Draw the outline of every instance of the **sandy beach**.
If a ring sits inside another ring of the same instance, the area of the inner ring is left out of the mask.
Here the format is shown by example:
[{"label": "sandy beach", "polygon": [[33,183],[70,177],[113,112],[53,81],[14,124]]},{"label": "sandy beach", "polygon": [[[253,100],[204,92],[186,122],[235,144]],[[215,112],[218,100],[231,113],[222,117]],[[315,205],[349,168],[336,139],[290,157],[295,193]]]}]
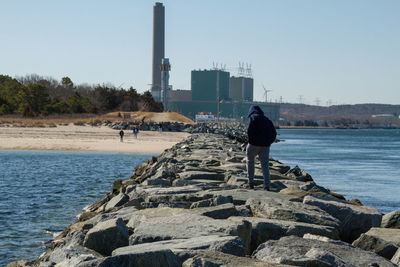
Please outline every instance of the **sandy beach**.
[{"label": "sandy beach", "polygon": [[119,131],[110,128],[106,126],[80,126],[69,124],[71,125],[52,127],[0,127],[0,150],[57,150],[80,151],[116,152],[131,153],[141,153],[158,154],[171,147],[175,144],[186,138],[190,134],[179,132],[164,132],[160,133],[156,131],[140,131],[136,140],[131,130],[125,130],[124,142],[120,142]]}]

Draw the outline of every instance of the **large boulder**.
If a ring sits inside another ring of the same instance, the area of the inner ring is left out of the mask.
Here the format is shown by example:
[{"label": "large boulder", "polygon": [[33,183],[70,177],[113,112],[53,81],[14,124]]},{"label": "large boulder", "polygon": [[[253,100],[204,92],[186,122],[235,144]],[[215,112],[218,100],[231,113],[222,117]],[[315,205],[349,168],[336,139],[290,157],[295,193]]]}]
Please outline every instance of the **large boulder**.
[{"label": "large boulder", "polygon": [[287,264],[295,266],[358,266],[362,267],[367,266],[394,267],[395,265],[386,259],[373,253],[362,250],[344,242],[331,240],[325,237],[306,235],[305,238],[294,236],[283,237],[278,240],[270,240],[260,245],[253,254],[254,258],[270,263],[274,263]]},{"label": "large boulder", "polygon": [[184,239],[211,235],[232,236],[238,236],[247,247],[249,247],[251,236],[251,224],[245,220],[234,222],[226,220],[218,220],[208,217],[195,214],[185,213],[187,214],[171,215],[163,217],[157,217],[147,218],[143,220],[137,225],[129,239],[129,243],[132,245],[163,240],[178,239]]},{"label": "large boulder", "polygon": [[292,235],[301,237],[307,234],[311,234],[329,237],[329,238],[334,239],[338,239],[338,231],[334,228],[329,226],[325,226],[291,221],[286,221],[253,217],[230,217],[229,220],[234,221],[241,221],[244,219],[250,222],[252,226],[251,240],[250,251],[254,251],[260,244],[272,239],[278,239],[284,236],[288,236]]},{"label": "large boulder", "polygon": [[389,213],[384,215],[382,218],[381,225],[381,227],[388,228],[393,228],[400,229],[400,211],[393,211]]},{"label": "large boulder", "polygon": [[269,198],[257,199],[251,198],[247,200],[246,204],[250,206],[253,216],[258,217],[270,219],[284,220],[329,226],[336,228],[339,228],[340,224],[340,221],[321,209],[317,207],[310,205],[304,204],[297,202],[288,201],[283,199],[273,198]]},{"label": "large boulder", "polygon": [[104,255],[111,255],[111,252],[118,247],[127,246],[129,242],[129,237],[128,230],[124,222],[121,218],[113,219],[106,221],[98,223],[96,226],[89,230],[85,237],[83,245],[88,248],[92,249]]},{"label": "large boulder", "polygon": [[353,245],[365,250],[372,251],[376,253],[381,256],[391,260],[396,252],[400,247],[400,229],[378,228],[371,228],[369,231],[361,235],[358,239],[353,242]]},{"label": "large boulder", "polygon": [[113,251],[112,255],[125,254],[129,254],[134,251],[141,250],[145,249],[149,251],[153,249],[154,250],[162,250],[169,249],[177,255],[181,255],[181,260],[186,260],[188,256],[195,255],[199,251],[209,250],[214,251],[219,251],[228,254],[238,256],[245,256],[246,250],[245,246],[238,236],[229,236],[211,235],[207,236],[195,237],[187,239],[176,239],[146,243],[130,246],[119,248]]},{"label": "large boulder", "polygon": [[108,211],[116,207],[118,207],[126,203],[129,199],[129,197],[125,194],[121,193],[116,196],[113,197],[105,206],[105,210]]},{"label": "large boulder", "polygon": [[379,227],[381,222],[382,217],[381,213],[377,210],[373,208],[365,206],[361,206],[348,203],[341,201],[328,198],[319,198],[310,196],[306,196],[303,201],[304,204],[312,205],[318,207],[331,215],[336,218],[340,220],[341,224],[340,229],[340,236],[342,240],[350,243],[357,239],[361,234],[366,232],[372,227]]},{"label": "large boulder", "polygon": [[57,263],[59,267],[68,266],[75,266],[82,262],[90,260],[102,258],[101,254],[97,252],[82,246],[85,236],[81,231],[77,230],[73,230],[64,237],[63,241],[56,244],[54,242],[52,245],[54,250],[49,250],[40,257],[41,261],[51,266]]}]

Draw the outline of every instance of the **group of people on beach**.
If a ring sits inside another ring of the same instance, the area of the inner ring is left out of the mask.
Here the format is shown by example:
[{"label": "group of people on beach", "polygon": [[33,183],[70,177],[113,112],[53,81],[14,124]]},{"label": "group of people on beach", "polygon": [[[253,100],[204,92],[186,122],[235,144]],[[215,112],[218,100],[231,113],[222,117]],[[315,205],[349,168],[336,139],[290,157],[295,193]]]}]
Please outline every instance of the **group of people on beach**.
[{"label": "group of people on beach", "polygon": [[[139,129],[136,125],[132,130],[134,138],[137,139],[138,133],[139,133]],[[119,133],[120,138],[120,142],[123,142],[123,140],[125,133],[123,129],[121,129]]]}]

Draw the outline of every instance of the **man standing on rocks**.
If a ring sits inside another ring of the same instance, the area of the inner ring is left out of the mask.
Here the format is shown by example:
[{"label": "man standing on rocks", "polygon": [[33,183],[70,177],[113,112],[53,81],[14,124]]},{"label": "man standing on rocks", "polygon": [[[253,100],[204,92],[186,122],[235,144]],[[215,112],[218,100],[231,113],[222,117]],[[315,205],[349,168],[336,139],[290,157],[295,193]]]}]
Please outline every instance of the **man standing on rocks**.
[{"label": "man standing on rocks", "polygon": [[254,105],[250,107],[248,115],[249,119],[249,124],[247,129],[248,143],[246,150],[247,162],[248,183],[243,186],[246,188],[254,189],[254,164],[255,156],[259,155],[258,156],[261,164],[263,174],[264,182],[264,190],[270,191],[269,157],[270,145],[275,141],[276,135],[276,130],[273,124],[264,114],[264,113],[259,106]]}]

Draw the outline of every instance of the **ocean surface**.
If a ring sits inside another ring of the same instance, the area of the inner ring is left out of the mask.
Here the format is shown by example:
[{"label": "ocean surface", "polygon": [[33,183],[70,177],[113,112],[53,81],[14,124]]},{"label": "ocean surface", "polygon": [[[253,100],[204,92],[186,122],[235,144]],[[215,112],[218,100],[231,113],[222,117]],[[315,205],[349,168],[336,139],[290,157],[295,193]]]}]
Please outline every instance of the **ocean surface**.
[{"label": "ocean surface", "polygon": [[[45,251],[45,243],[52,239],[54,233],[61,231],[76,220],[76,215],[80,213],[84,207],[104,197],[111,189],[114,180],[130,178],[135,166],[147,160],[152,155],[139,155],[115,153],[40,151],[0,151],[0,267],[12,261],[33,259]],[[381,130],[280,129],[278,138],[286,140],[271,146],[271,156],[292,167],[296,165],[308,172],[318,184],[344,195],[347,199],[358,198],[365,205],[371,206],[384,213],[400,209],[400,130]]]},{"label": "ocean surface", "polygon": [[297,129],[279,129],[278,138],[286,141],[272,145],[270,155],[274,158],[292,167],[296,165],[308,172],[317,184],[343,195],[348,199],[358,198],[364,205],[374,207],[384,214],[394,210],[400,210],[400,130],[396,129]]},{"label": "ocean surface", "polygon": [[62,231],[66,226],[76,221],[76,217],[84,207],[101,199],[111,190],[114,181],[118,179],[127,179],[133,174],[134,167],[149,159],[151,155],[140,155],[116,153],[79,152],[41,151],[0,151],[0,266],[4,266],[13,260],[32,260],[45,251],[46,242],[52,239],[54,233]]}]

